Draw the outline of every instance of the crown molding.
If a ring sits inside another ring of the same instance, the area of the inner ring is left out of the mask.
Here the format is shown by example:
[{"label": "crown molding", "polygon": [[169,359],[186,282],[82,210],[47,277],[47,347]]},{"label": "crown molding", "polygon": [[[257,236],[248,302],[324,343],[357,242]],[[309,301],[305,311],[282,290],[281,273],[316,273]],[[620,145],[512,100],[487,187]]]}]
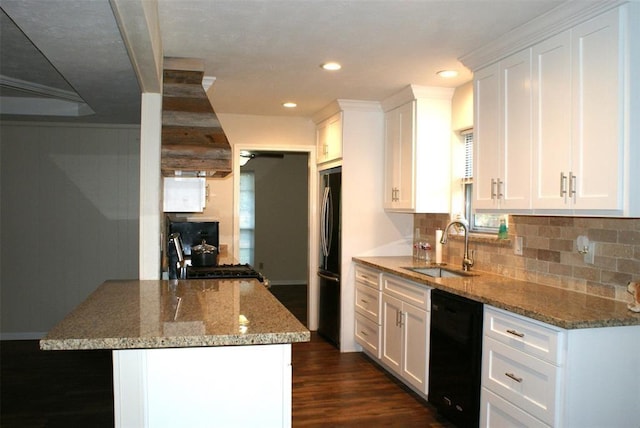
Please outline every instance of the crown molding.
[{"label": "crown molding", "polygon": [[512,54],[527,48],[533,45],[612,9],[629,2],[625,0],[608,0],[604,1],[567,1],[542,15],[506,33],[499,38],[480,48],[457,59],[472,71],[474,71],[496,62]]},{"label": "crown molding", "polygon": [[19,79],[14,78],[0,74],[0,86],[10,89],[31,94],[38,96],[63,100],[79,103],[84,103],[84,100],[75,92],[57,88]]}]

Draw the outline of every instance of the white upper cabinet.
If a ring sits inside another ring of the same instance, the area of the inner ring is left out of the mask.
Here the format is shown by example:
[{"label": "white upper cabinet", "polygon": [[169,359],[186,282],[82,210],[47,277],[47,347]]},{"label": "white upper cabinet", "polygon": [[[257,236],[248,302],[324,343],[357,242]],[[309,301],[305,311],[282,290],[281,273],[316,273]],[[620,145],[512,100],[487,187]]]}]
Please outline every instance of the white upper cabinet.
[{"label": "white upper cabinet", "polygon": [[[568,2],[553,13],[509,34],[513,44],[503,40],[461,60],[474,71],[475,113],[474,195],[476,208],[482,211],[504,211],[520,213],[569,215],[640,216],[640,80],[636,78],[640,70],[640,27],[631,24],[640,20],[640,4],[631,2],[612,9],[604,2],[587,7],[579,2]],[[490,61],[491,54],[498,60]]]},{"label": "white upper cabinet", "polygon": [[317,160],[317,164],[338,160],[342,158],[342,113],[339,112],[335,114],[319,123],[316,128]]},{"label": "white upper cabinet", "polygon": [[530,50],[527,49],[477,72],[475,78],[475,121],[474,174],[475,208],[491,210],[497,209],[520,210],[530,208],[531,134],[531,63]]},{"label": "white upper cabinet", "polygon": [[422,87],[411,85],[402,91],[382,102],[385,113],[385,161],[383,202],[385,210],[398,212],[421,213],[448,213],[450,208],[451,98],[454,90],[450,88]]},{"label": "white upper cabinet", "polygon": [[534,119],[534,138],[536,145],[534,160],[534,193],[533,206],[537,209],[606,210],[623,211],[622,190],[624,186],[623,170],[624,132],[622,128],[623,95],[624,84],[620,67],[623,53],[619,41],[620,33],[617,9],[580,25],[534,47],[536,92],[535,99],[537,107]]}]

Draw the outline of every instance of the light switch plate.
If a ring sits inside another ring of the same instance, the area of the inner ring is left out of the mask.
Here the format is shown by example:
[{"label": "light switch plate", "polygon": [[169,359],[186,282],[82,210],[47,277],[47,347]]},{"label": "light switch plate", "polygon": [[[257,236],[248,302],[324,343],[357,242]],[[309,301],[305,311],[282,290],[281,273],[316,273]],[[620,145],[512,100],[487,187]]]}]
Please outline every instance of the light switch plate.
[{"label": "light switch plate", "polygon": [[517,255],[522,256],[523,254],[523,237],[519,236],[516,236],[514,241],[514,254]]}]

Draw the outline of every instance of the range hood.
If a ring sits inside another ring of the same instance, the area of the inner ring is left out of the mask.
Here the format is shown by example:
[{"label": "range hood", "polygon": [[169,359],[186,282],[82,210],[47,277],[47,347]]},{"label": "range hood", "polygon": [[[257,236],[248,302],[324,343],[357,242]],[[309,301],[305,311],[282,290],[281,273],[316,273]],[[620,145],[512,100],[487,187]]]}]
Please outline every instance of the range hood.
[{"label": "range hood", "polygon": [[224,177],[232,171],[231,147],[202,85],[204,74],[204,63],[201,59],[165,57],[163,75],[162,129],[161,144],[161,165],[162,175],[166,177],[184,176],[215,177]]}]

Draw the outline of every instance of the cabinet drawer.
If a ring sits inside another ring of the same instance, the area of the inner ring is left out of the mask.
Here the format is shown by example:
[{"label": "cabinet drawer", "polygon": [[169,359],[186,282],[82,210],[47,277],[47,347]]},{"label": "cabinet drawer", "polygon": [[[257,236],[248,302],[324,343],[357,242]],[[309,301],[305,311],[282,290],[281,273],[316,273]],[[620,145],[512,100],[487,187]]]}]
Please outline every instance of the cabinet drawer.
[{"label": "cabinet drawer", "polygon": [[379,313],[380,315],[380,291],[376,290],[357,282],[355,292],[355,307],[357,312],[368,318],[377,324],[380,324]]},{"label": "cabinet drawer", "polygon": [[555,414],[557,392],[559,388],[560,368],[507,346],[491,338],[485,337],[483,348],[483,363],[482,386],[490,390],[549,425],[553,425]]},{"label": "cabinet drawer", "polygon": [[377,290],[381,290],[381,285],[380,280],[381,272],[355,264],[355,279],[356,283],[361,283]]},{"label": "cabinet drawer", "polygon": [[358,343],[373,356],[380,359],[380,326],[359,313],[355,313],[355,334],[356,342]]},{"label": "cabinet drawer", "polygon": [[425,310],[430,311],[430,288],[424,286],[392,275],[382,274],[382,288],[384,293],[391,295],[405,302],[413,305]]},{"label": "cabinet drawer", "polygon": [[501,427],[516,427],[539,428],[549,428],[549,426],[498,396],[485,388],[481,389],[481,404],[480,427],[486,428]]},{"label": "cabinet drawer", "polygon": [[565,332],[547,325],[494,308],[485,306],[484,323],[484,335],[490,337],[511,347],[557,365],[561,365],[564,359],[564,350]]}]

